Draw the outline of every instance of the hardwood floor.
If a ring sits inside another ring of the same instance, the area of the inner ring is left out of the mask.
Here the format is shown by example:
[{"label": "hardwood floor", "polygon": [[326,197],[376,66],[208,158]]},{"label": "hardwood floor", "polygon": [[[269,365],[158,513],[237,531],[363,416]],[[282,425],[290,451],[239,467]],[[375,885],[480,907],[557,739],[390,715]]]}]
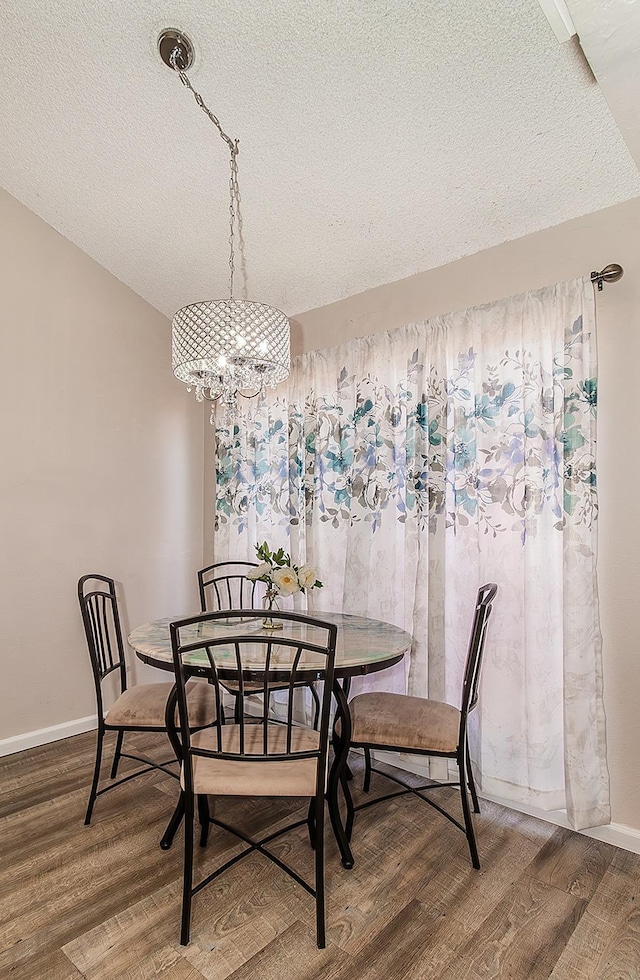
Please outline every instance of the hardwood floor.
[{"label": "hardwood floor", "polygon": [[[0,760],[0,835],[3,857],[0,867],[0,977],[24,980],[225,980],[403,980],[499,978],[503,980],[640,980],[640,917],[636,900],[640,884],[640,857],[486,802],[477,823],[482,871],[472,871],[464,836],[428,808],[407,797],[357,814],[353,843],[357,866],[350,872],[343,870],[331,832],[327,831],[327,949],[316,949],[313,899],[271,863],[252,854],[195,897],[191,945],[179,947],[182,833],[168,853],[157,846],[178,790],[175,781],[152,773],[98,799],[91,827],[83,827],[95,738],[89,733]],[[218,814],[254,833],[290,818],[301,801],[220,799],[216,803]],[[312,853],[302,829],[278,842],[278,851],[312,879]],[[237,848],[233,838],[212,828],[208,847],[196,856],[201,869],[211,869]],[[129,736],[139,750],[167,755],[161,736]],[[372,792],[383,782],[374,776]],[[358,770],[353,786],[362,785]]]}]

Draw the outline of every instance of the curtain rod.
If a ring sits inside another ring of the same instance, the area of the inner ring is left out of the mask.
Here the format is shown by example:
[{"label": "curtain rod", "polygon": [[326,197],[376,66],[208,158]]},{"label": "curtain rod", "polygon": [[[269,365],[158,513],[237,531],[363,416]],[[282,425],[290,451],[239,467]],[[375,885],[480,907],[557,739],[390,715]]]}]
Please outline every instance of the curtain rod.
[{"label": "curtain rod", "polygon": [[618,281],[622,278],[624,271],[622,266],[616,263],[605,266],[600,272],[593,271],[590,276],[592,283],[597,283],[598,291],[602,291],[604,282],[612,283]]}]

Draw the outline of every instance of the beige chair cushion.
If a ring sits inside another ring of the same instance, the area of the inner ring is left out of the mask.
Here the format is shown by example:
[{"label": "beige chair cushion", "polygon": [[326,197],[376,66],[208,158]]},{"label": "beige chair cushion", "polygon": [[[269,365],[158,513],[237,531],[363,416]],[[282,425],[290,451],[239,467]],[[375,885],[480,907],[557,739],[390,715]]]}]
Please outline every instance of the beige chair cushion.
[{"label": "beige chair cushion", "polygon": [[460,714],[458,709],[446,703],[392,693],[373,692],[355,696],[349,705],[352,722],[352,734],[351,739],[354,744],[366,744],[436,752],[455,753],[458,745]]},{"label": "beige chair cushion", "polygon": [[[105,720],[106,725],[120,727],[165,728],[165,711],[167,699],[173,687],[171,683],[138,685],[127,690],[120,696],[108,711]],[[190,724],[193,728],[212,724],[216,719],[215,696],[214,688],[204,681],[190,680],[187,686]],[[179,725],[178,711],[176,707],[176,725]]]},{"label": "beige chair cushion", "polygon": [[[196,794],[252,796],[314,796],[316,791],[317,758],[268,762],[219,759],[194,756],[192,761],[193,767],[194,790]],[[292,729],[292,751],[318,750],[319,745],[319,733],[312,729],[297,727]],[[268,722],[268,750],[270,754],[285,752],[287,732],[286,726]],[[263,754],[263,725],[245,725],[245,754]],[[215,728],[210,728],[192,735],[191,745],[217,751],[217,732]],[[223,751],[239,752],[239,725],[224,725],[222,729]],[[180,782],[184,789],[183,774]]]}]

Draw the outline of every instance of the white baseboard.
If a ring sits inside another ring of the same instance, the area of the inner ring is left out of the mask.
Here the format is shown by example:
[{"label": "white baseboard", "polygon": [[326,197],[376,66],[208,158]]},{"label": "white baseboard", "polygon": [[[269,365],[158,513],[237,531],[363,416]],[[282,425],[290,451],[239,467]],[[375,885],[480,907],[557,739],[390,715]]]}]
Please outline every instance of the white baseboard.
[{"label": "white baseboard", "polygon": [[[591,838],[610,844],[640,855],[640,829],[616,823],[611,824],[576,832]],[[545,811],[537,807],[518,803],[485,793],[477,792],[479,797],[516,811],[524,813],[553,824],[568,829],[573,829],[568,821],[566,811],[562,810]],[[418,763],[410,763],[391,752],[376,752],[375,757],[380,761],[396,767],[428,778],[428,771]]]},{"label": "white baseboard", "polygon": [[93,715],[82,718],[0,740],[0,757],[59,740],[95,729],[97,725],[97,715]]},{"label": "white baseboard", "polygon": [[[610,823],[610,824],[598,827],[575,831],[583,835],[621,848],[640,855],[640,830],[619,823]],[[488,794],[479,792],[479,797],[496,803],[516,811],[522,812],[558,826],[573,830],[568,820],[566,810],[545,811],[536,807],[518,803]]]}]

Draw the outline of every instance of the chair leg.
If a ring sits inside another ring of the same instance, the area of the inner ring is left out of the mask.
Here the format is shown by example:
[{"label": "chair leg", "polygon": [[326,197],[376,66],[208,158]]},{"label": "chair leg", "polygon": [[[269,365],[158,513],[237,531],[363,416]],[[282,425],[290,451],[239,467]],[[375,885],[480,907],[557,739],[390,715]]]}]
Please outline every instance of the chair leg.
[{"label": "chair leg", "polygon": [[315,704],[314,716],[313,725],[314,730],[317,730],[320,711],[320,700],[314,684],[311,682],[308,686]]},{"label": "chair leg", "polygon": [[473,821],[473,814],[469,802],[467,787],[467,775],[465,769],[465,753],[464,750],[460,753],[459,763],[460,777],[460,787],[462,807],[466,834],[473,868],[479,871],[480,865]]},{"label": "chair leg", "polygon": [[352,832],[355,814],[355,810],[351,794],[348,783],[348,775],[346,771],[342,775],[341,780],[341,784],[345,801],[347,813],[347,817],[345,825],[345,831],[348,842],[350,841],[352,836]]},{"label": "chair leg", "polygon": [[310,800],[307,818],[307,825],[311,849],[315,849],[315,837],[316,833],[315,814],[315,797]]},{"label": "chair leg", "polygon": [[363,787],[364,792],[369,792],[371,779],[371,753],[369,747],[364,747],[365,765],[365,773]]},{"label": "chair leg", "polygon": [[468,741],[465,746],[466,767],[467,771],[468,784],[473,804],[474,813],[480,813],[480,808],[474,779],[472,770],[468,744]]},{"label": "chair leg", "polygon": [[324,821],[325,803],[323,793],[317,793],[315,800],[315,876],[317,946],[320,950],[326,947],[325,906],[324,857]]},{"label": "chair leg", "polygon": [[166,829],[160,842],[160,849],[167,850],[171,848],[175,834],[184,818],[185,810],[185,792],[181,790],[177,804],[171,817]]},{"label": "chair leg", "polygon": [[193,840],[194,806],[193,793],[185,793],[185,800],[184,858],[183,881],[183,892],[180,945],[187,946],[190,938],[190,928],[192,893],[193,863]]},{"label": "chair leg", "polygon": [[117,775],[117,772],[122,750],[124,731],[120,730],[118,732],[115,750],[110,775],[110,779],[115,779]]},{"label": "chair leg", "polygon": [[240,694],[235,694],[234,719],[234,724],[238,725],[242,724],[241,697]]},{"label": "chair leg", "polygon": [[94,767],[94,772],[87,809],[84,822],[86,825],[90,824],[92,813],[96,799],[101,765],[103,748],[104,730],[99,727],[97,733],[96,755]]},{"label": "chair leg", "polygon": [[200,837],[200,847],[206,847],[210,824],[210,818],[208,800],[207,795],[201,794],[198,797],[198,811],[201,828]]}]

